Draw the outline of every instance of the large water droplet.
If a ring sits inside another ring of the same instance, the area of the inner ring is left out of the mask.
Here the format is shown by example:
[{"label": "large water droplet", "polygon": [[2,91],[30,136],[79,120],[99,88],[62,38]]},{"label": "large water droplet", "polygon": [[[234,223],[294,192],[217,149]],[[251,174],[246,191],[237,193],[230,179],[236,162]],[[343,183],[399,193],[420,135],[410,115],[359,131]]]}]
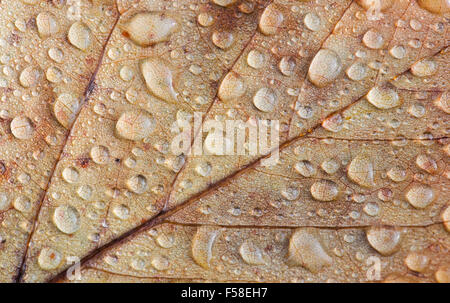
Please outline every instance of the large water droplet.
[{"label": "large water droplet", "polygon": [[350,164],[348,168],[348,175],[351,180],[356,183],[362,186],[369,187],[374,186],[374,170],[372,162],[369,156],[365,154],[360,154],[353,159]]},{"label": "large water droplet", "polygon": [[213,227],[209,226],[201,226],[197,231],[193,238],[192,243],[192,253],[193,257],[197,264],[206,269],[209,269],[210,265],[210,262],[212,258],[212,250],[215,240],[219,233],[219,230]]},{"label": "large water droplet", "polygon": [[263,256],[261,250],[257,245],[252,242],[248,240],[247,240],[240,246],[239,251],[241,255],[241,256],[245,262],[251,265],[257,265],[264,264]]},{"label": "large water droplet", "polygon": [[87,25],[84,23],[79,21],[74,23],[73,23],[70,28],[68,34],[68,39],[71,44],[77,48],[81,50],[86,50],[88,49],[92,42],[91,31]]},{"label": "large water droplet", "polygon": [[31,120],[27,117],[23,116],[19,116],[14,118],[11,122],[10,127],[12,133],[14,137],[24,140],[29,139],[33,136],[35,127]]},{"label": "large water droplet", "polygon": [[135,15],[126,23],[124,24],[123,29],[133,42],[141,46],[149,46],[159,42],[166,41],[170,36],[177,29],[178,25],[176,21],[162,13],[153,13],[143,12]]},{"label": "large water droplet", "polygon": [[266,7],[262,15],[261,16],[259,23],[259,28],[262,33],[266,35],[272,35],[278,32],[281,28],[284,18],[283,14],[278,10],[274,4],[270,4],[270,5]]},{"label": "large water droplet", "polygon": [[178,95],[173,86],[173,76],[171,71],[168,66],[168,64],[160,59],[156,58],[150,58],[141,63],[141,71],[145,80],[146,84],[150,91],[152,93],[157,97],[169,102],[173,102],[177,101],[177,95]]},{"label": "large water droplet", "polygon": [[128,179],[126,184],[129,190],[137,194],[141,194],[145,192],[146,191],[148,186],[146,177],[142,175],[135,175]]},{"label": "large water droplet", "polygon": [[218,93],[218,97],[223,101],[230,101],[238,98],[242,96],[245,92],[245,86],[240,75],[232,71],[225,76],[220,85]]},{"label": "large water droplet", "polygon": [[363,37],[363,43],[369,48],[374,49],[378,49],[382,48],[384,44],[384,40],[382,35],[379,33],[373,30],[368,30]]},{"label": "large water droplet", "polygon": [[78,211],[75,207],[68,205],[61,205],[56,208],[53,215],[53,222],[58,229],[64,233],[68,234],[72,234],[76,232],[80,227],[80,216]]},{"label": "large water droplet", "polygon": [[53,14],[46,12],[41,12],[43,13],[39,13],[36,17],[36,24],[38,31],[39,34],[41,38],[45,38],[57,33],[59,31],[59,27],[56,19]]},{"label": "large water droplet", "polygon": [[390,88],[385,88],[377,86],[372,88],[367,95],[367,99],[371,104],[380,109],[388,109],[396,107],[400,105],[401,101],[399,96],[396,91]]},{"label": "large water droplet", "polygon": [[123,138],[136,141],[146,138],[151,134],[154,129],[154,120],[147,111],[141,110],[135,110],[131,111],[128,111],[122,114],[116,124],[116,130],[118,135]]},{"label": "large water droplet", "polygon": [[52,270],[58,268],[61,263],[62,259],[62,257],[61,253],[51,248],[43,248],[40,252],[38,259],[38,263],[40,267],[44,270]]},{"label": "large water droplet", "polygon": [[339,57],[334,51],[327,49],[321,49],[316,55],[312,61],[309,67],[308,74],[310,81],[314,84],[319,87],[323,87],[329,84],[337,78],[340,73],[342,66],[341,61]]},{"label": "large water droplet", "polygon": [[263,87],[257,91],[253,99],[253,103],[258,110],[265,112],[269,112],[273,111],[276,106],[278,101],[277,98],[275,91],[271,88]]},{"label": "large water droplet", "polygon": [[406,194],[406,198],[410,204],[416,208],[424,208],[426,207],[434,200],[435,196],[433,189],[427,185],[419,184],[411,187]]},{"label": "large water droplet", "polygon": [[70,128],[75,119],[79,109],[79,104],[78,99],[72,96],[71,94],[64,93],[59,95],[55,102],[53,106],[53,111],[54,115],[60,124],[66,128]]},{"label": "large water droplet", "polygon": [[319,180],[312,184],[310,191],[311,191],[311,195],[317,200],[322,201],[331,201],[335,199],[337,197],[338,193],[338,188],[336,183],[330,180]]},{"label": "large water droplet", "polygon": [[305,267],[311,272],[316,273],[324,267],[329,266],[332,262],[332,258],[327,254],[318,238],[318,233],[313,228],[300,228],[295,231],[290,240],[289,245],[289,260],[295,264]]},{"label": "large water droplet", "polygon": [[390,255],[394,253],[398,250],[400,245],[401,235],[400,231],[396,230],[395,228],[389,227],[372,227],[366,231],[366,235],[369,242],[372,247],[376,250],[383,255]]}]

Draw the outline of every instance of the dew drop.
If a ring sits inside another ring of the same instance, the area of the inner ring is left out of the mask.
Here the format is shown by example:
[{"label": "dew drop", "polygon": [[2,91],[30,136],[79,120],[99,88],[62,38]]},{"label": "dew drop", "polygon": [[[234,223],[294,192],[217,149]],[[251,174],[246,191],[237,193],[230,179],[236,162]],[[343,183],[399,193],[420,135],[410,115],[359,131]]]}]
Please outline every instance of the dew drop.
[{"label": "dew drop", "polygon": [[78,181],[79,177],[79,173],[77,169],[73,167],[67,167],[63,170],[62,175],[63,178],[66,182],[71,183],[75,183]]},{"label": "dew drop", "polygon": [[367,99],[371,104],[380,109],[388,109],[396,107],[400,105],[401,101],[399,96],[396,91],[390,88],[384,88],[377,86],[372,88],[367,95]]},{"label": "dew drop", "polygon": [[61,253],[51,248],[43,248],[40,252],[38,259],[38,263],[40,267],[44,270],[52,270],[58,268],[61,263],[62,259],[62,257]]},{"label": "dew drop", "polygon": [[71,44],[77,48],[81,50],[87,50],[91,44],[92,43],[91,32],[91,31],[88,26],[84,23],[80,21],[73,23],[70,28],[68,34],[68,39]]},{"label": "dew drop", "polygon": [[312,184],[310,191],[314,199],[321,201],[331,201],[335,199],[338,195],[338,188],[336,183],[330,180],[319,180]]},{"label": "dew drop", "polygon": [[141,175],[135,175],[128,179],[126,184],[128,189],[133,192],[137,194],[141,194],[145,192],[147,189],[148,188],[147,179],[145,176]]},{"label": "dew drop", "polygon": [[314,84],[319,87],[325,87],[337,78],[342,68],[342,64],[340,59],[338,55],[333,51],[328,49],[321,49],[316,55],[312,61],[309,67],[308,74],[310,81]]},{"label": "dew drop", "polygon": [[399,248],[401,239],[401,233],[394,228],[390,227],[371,227],[366,231],[366,235],[370,245],[376,250],[383,255],[391,255],[396,252]]},{"label": "dew drop", "polygon": [[171,34],[176,31],[178,24],[174,19],[164,16],[166,14],[149,12],[143,12],[135,15],[126,23],[123,25],[123,29],[135,44],[146,47],[160,42],[167,41]]},{"label": "dew drop", "polygon": [[421,185],[415,185],[410,188],[406,194],[406,198],[411,205],[416,208],[424,208],[426,207],[434,200],[435,196],[434,192],[431,187],[425,185],[419,184]]},{"label": "dew drop", "polygon": [[283,14],[278,10],[274,4],[269,4],[265,9],[260,18],[259,24],[259,28],[262,33],[266,35],[272,35],[276,34],[281,27],[283,22],[284,18]]},{"label": "dew drop", "polygon": [[289,245],[289,260],[295,264],[304,267],[315,274],[324,267],[331,265],[332,259],[327,253],[323,247],[317,236],[318,233],[313,228],[300,228],[295,231],[290,240]]},{"label": "dew drop", "polygon": [[12,135],[18,139],[24,140],[29,139],[33,136],[35,128],[33,123],[32,122],[28,117],[23,116],[19,116],[14,118],[11,122],[10,127]]},{"label": "dew drop", "polygon": [[173,102],[177,101],[178,94],[175,90],[173,86],[173,78],[171,70],[168,68],[168,64],[161,59],[155,58],[149,58],[144,61],[141,65],[141,71],[145,80],[147,86],[151,93],[160,98],[164,100],[169,102]]},{"label": "dew drop", "polygon": [[53,106],[53,113],[55,117],[61,125],[68,129],[71,126],[75,119],[80,107],[78,100],[70,94],[64,93],[58,96]]},{"label": "dew drop", "polygon": [[53,222],[58,229],[62,232],[68,234],[72,234],[79,230],[80,226],[80,216],[78,211],[75,207],[68,205],[61,205],[56,208],[53,215]]},{"label": "dew drop", "polygon": [[154,120],[149,113],[143,110],[131,110],[123,113],[120,117],[116,124],[116,131],[119,136],[126,139],[136,141],[141,140],[148,137],[152,133],[154,129]]},{"label": "dew drop", "polygon": [[272,112],[276,106],[278,102],[276,94],[274,90],[269,88],[263,87],[257,91],[253,98],[253,103],[258,110],[265,112]]}]

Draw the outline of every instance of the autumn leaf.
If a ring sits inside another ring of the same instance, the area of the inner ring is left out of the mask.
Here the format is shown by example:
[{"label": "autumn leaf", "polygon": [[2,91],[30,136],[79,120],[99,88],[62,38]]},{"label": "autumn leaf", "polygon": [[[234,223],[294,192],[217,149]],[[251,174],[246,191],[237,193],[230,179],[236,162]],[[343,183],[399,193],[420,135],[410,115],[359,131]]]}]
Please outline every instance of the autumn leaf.
[{"label": "autumn leaf", "polygon": [[[237,282],[374,282],[448,282],[450,270],[449,129],[449,1],[414,0],[274,1],[265,0],[93,1],[49,1],[15,0],[0,3],[1,90],[0,113],[0,282]],[[247,121],[245,138],[251,140],[251,127],[263,119],[278,142],[267,150],[251,153],[251,143],[242,144],[243,154],[224,154],[217,144],[226,130],[204,131],[205,125],[227,121]],[[187,148],[174,153],[174,144],[186,126],[190,126]],[[75,277],[71,266],[81,261],[81,274]],[[195,153],[197,142],[204,142],[204,152]]]}]

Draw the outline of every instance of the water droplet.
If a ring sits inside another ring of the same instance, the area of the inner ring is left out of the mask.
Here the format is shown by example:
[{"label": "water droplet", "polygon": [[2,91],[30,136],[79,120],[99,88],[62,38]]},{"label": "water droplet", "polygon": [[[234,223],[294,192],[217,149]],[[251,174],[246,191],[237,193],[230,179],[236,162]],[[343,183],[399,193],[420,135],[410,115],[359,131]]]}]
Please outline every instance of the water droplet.
[{"label": "water droplet", "polygon": [[31,120],[27,117],[23,116],[19,116],[14,118],[11,122],[10,126],[11,132],[16,139],[20,139],[24,140],[29,139],[33,136],[34,132],[34,125]]},{"label": "water droplet", "polygon": [[[442,283],[450,283],[450,266],[448,265],[441,265],[435,273],[435,277],[437,282]],[[447,9],[448,12],[450,9]]]},{"label": "water droplet", "polygon": [[282,190],[281,191],[281,195],[286,199],[290,201],[296,200],[299,196],[300,193],[298,189],[294,187],[288,187]]},{"label": "water droplet", "polygon": [[62,50],[58,48],[53,47],[49,49],[48,52],[49,57],[54,61],[58,63],[60,63],[63,61],[64,55],[63,51]]},{"label": "water droplet", "polygon": [[22,195],[20,195],[14,200],[13,205],[15,209],[21,212],[26,212],[30,211],[31,207],[31,204],[30,199]]},{"label": "water droplet", "polygon": [[424,154],[421,154],[417,156],[416,161],[417,166],[427,172],[431,174],[435,174],[438,170],[438,167],[436,161],[432,158],[431,157]]},{"label": "water droplet", "polygon": [[406,172],[406,170],[398,166],[393,166],[392,169],[391,167],[387,173],[387,175],[392,181],[396,182],[400,182],[405,180],[407,175]]},{"label": "water droplet", "polygon": [[314,273],[316,273],[324,267],[329,266],[332,262],[332,258],[327,254],[318,238],[316,230],[312,228],[300,228],[295,231],[290,240],[289,245],[289,260],[295,264],[302,266]]},{"label": "water droplet", "polygon": [[128,66],[123,66],[120,70],[120,72],[119,73],[122,80],[127,81],[127,82],[132,80],[134,76],[134,72],[132,68]]},{"label": "water droplet", "polygon": [[306,27],[312,31],[319,31],[321,28],[321,21],[320,17],[316,14],[312,12],[305,15],[304,19],[304,23]]},{"label": "water droplet", "polygon": [[41,38],[45,38],[57,33],[59,31],[59,27],[56,18],[51,13],[45,12],[41,12],[43,13],[39,13],[36,17],[36,24],[38,32]]},{"label": "water droplet", "polygon": [[259,28],[262,33],[266,35],[272,35],[276,34],[281,27],[283,22],[284,18],[283,14],[278,10],[274,4],[269,4],[265,9],[263,13],[260,18],[259,24]]},{"label": "water droplet", "polygon": [[382,48],[384,44],[384,40],[382,35],[379,33],[371,29],[364,34],[363,39],[363,43],[369,48],[374,49],[378,49]]},{"label": "water droplet", "polygon": [[196,233],[193,238],[192,243],[192,254],[194,259],[197,264],[206,269],[209,269],[211,260],[213,255],[212,256],[212,251],[215,240],[219,233],[219,230],[213,227],[209,226],[202,226],[198,228]]},{"label": "water droplet", "polygon": [[241,256],[246,263],[252,265],[257,265],[264,264],[263,256],[261,250],[257,245],[252,242],[248,240],[247,240],[240,246],[239,251],[241,255]]},{"label": "water droplet", "polygon": [[152,259],[151,263],[154,268],[161,271],[164,270],[168,269],[170,264],[169,265],[169,261],[166,257],[160,256],[156,256]]},{"label": "water droplet", "polygon": [[214,22],[215,21],[214,17],[209,14],[205,12],[203,12],[198,15],[197,20],[200,25],[206,27],[211,26]]},{"label": "water droplet", "polygon": [[127,183],[127,188],[131,191],[137,194],[141,194],[145,192],[146,191],[148,186],[146,177],[142,175],[135,175],[128,179],[126,185]]},{"label": "water droplet", "polygon": [[177,101],[178,94],[175,90],[173,86],[173,78],[171,70],[168,68],[168,64],[161,59],[155,58],[149,58],[144,61],[141,66],[141,71],[144,77],[147,86],[151,93],[152,93],[157,97],[169,102],[173,102]]},{"label": "water droplet", "polygon": [[155,13],[143,12],[135,15],[126,23],[124,24],[123,29],[129,36],[132,41],[136,44],[144,47],[168,40],[171,34],[176,31],[178,24],[174,19],[166,17],[166,15],[162,13]]},{"label": "water droplet", "polygon": [[135,141],[140,140],[146,138],[151,134],[154,129],[154,121],[150,114],[143,110],[134,110],[132,111],[128,111],[122,114],[116,124],[116,131],[119,136],[126,139]]},{"label": "water droplet", "polygon": [[321,167],[326,173],[331,175],[332,174],[336,173],[340,166],[338,162],[336,160],[332,159],[330,160],[329,160],[322,162]]},{"label": "water droplet", "polygon": [[4,211],[5,210],[10,206],[10,202],[8,196],[4,193],[0,193],[0,211]]},{"label": "water droplet", "polygon": [[129,218],[130,212],[129,208],[125,205],[118,205],[113,208],[113,212],[116,217],[122,220],[125,220]]},{"label": "water droplet", "polygon": [[410,252],[405,259],[405,263],[410,270],[417,272],[421,272],[425,271],[428,266],[430,259],[425,255],[421,253],[414,252]]},{"label": "water droplet", "polygon": [[274,90],[269,88],[263,87],[257,91],[253,98],[253,103],[258,110],[265,112],[272,112],[276,106],[278,101],[276,94]]},{"label": "water droplet", "polygon": [[378,215],[380,209],[378,204],[374,202],[369,202],[371,203],[367,203],[363,209],[363,210],[366,214],[370,216],[374,216]]},{"label": "water droplet", "polygon": [[236,2],[238,0],[213,0],[214,3],[220,6],[221,6],[225,7],[230,6]]},{"label": "water droplet", "polygon": [[413,116],[417,118],[423,117],[426,111],[425,108],[422,104],[419,103],[415,103],[408,108],[408,112]]},{"label": "water droplet", "polygon": [[214,31],[212,35],[212,40],[214,44],[215,45],[221,49],[226,49],[230,48],[234,41],[234,37],[232,33],[227,31]]},{"label": "water droplet", "polygon": [[80,107],[79,103],[77,98],[74,98],[71,94],[63,93],[58,96],[53,106],[53,114],[60,124],[66,128],[70,128],[75,119]]},{"label": "water droplet", "polygon": [[211,172],[212,168],[211,164],[208,162],[204,162],[196,166],[196,172],[200,175],[204,177],[209,176]]},{"label": "water droplet", "polygon": [[169,248],[173,247],[174,243],[174,239],[173,236],[162,233],[156,239],[157,244],[163,248]]},{"label": "water droplet", "polygon": [[357,0],[357,3],[365,9],[365,10],[378,9],[382,11],[386,10],[387,9],[393,5],[394,0]]},{"label": "water droplet", "polygon": [[38,259],[38,263],[40,267],[44,270],[52,270],[58,268],[61,263],[62,259],[62,257],[61,253],[51,248],[43,248],[40,252]]},{"label": "water droplet", "polygon": [[335,114],[325,119],[322,123],[322,127],[328,130],[329,131],[335,132],[339,132],[343,127],[343,120],[341,114],[337,113],[339,114]]},{"label": "water droplet", "polygon": [[257,69],[263,67],[265,59],[264,56],[264,54],[257,50],[252,50],[248,53],[247,58],[247,62],[250,67]]},{"label": "water droplet", "polygon": [[442,14],[449,13],[450,11],[450,4],[448,0],[418,0],[418,4],[423,8],[427,10],[432,13],[438,14]]},{"label": "water droplet", "polygon": [[410,204],[416,208],[424,208],[426,207],[434,200],[435,196],[434,192],[431,187],[425,185],[419,184],[421,185],[415,185],[410,188],[406,194],[406,198]]},{"label": "water droplet", "polygon": [[68,34],[68,39],[71,44],[77,48],[81,50],[87,50],[91,44],[92,42],[91,34],[91,30],[89,28],[85,23],[79,21],[74,23],[73,23],[70,28]]},{"label": "water droplet", "polygon": [[338,195],[338,188],[336,183],[330,180],[319,180],[312,184],[310,191],[314,199],[321,201],[331,201],[335,199]]},{"label": "water droplet", "polygon": [[290,76],[293,75],[296,64],[295,58],[290,56],[285,56],[280,60],[279,67],[281,73],[286,76]]},{"label": "water droplet", "polygon": [[406,49],[402,46],[397,45],[397,46],[392,47],[389,52],[391,55],[393,57],[397,59],[401,59],[405,57],[406,53]]},{"label": "water droplet", "polygon": [[75,183],[78,181],[79,177],[79,173],[77,169],[73,167],[67,167],[63,170],[62,175],[64,180],[69,183]]},{"label": "water droplet", "polygon": [[353,159],[350,164],[348,168],[348,177],[354,182],[362,186],[369,187],[374,186],[374,168],[372,163],[368,155],[364,154],[360,154]]},{"label": "water droplet", "polygon": [[92,194],[93,191],[91,186],[87,185],[83,185],[78,188],[77,193],[81,199],[88,200],[91,198]]},{"label": "water droplet", "polygon": [[242,96],[245,92],[245,86],[239,74],[232,71],[225,76],[220,85],[218,93],[218,97],[224,102],[234,100]]},{"label": "water droplet", "polygon": [[437,70],[437,66],[436,62],[430,59],[423,59],[411,65],[411,71],[413,75],[420,77],[425,77],[433,75]]},{"label": "water droplet", "polygon": [[401,101],[399,96],[396,91],[390,88],[384,88],[377,86],[372,88],[367,95],[367,99],[371,104],[380,109],[388,109],[396,107],[400,105]]},{"label": "water droplet", "polygon": [[[450,206],[447,206],[445,210],[443,211],[441,216],[444,226],[449,233],[450,231]],[[1,205],[0,208],[1,210]]]},{"label": "water droplet", "polygon": [[352,64],[347,70],[346,72],[348,77],[352,80],[357,81],[362,80],[367,77],[368,70],[367,66],[363,63],[359,62]]},{"label": "water droplet", "polygon": [[38,69],[32,66],[29,66],[22,70],[19,77],[19,81],[22,86],[26,88],[33,86],[37,83],[40,77],[41,73]]},{"label": "water droplet", "polygon": [[72,234],[79,230],[80,226],[80,215],[78,211],[75,207],[68,205],[61,205],[56,208],[53,215],[53,222],[58,229],[62,232],[68,234]]},{"label": "water droplet", "polygon": [[366,231],[366,235],[370,245],[382,255],[391,255],[396,252],[399,248],[401,239],[401,232],[392,227],[372,227]]},{"label": "water droplet", "polygon": [[303,176],[308,178],[313,176],[316,174],[316,170],[310,161],[304,160],[303,161],[297,162],[295,166],[296,171],[302,175]]},{"label": "water droplet", "polygon": [[339,57],[334,51],[327,49],[321,49],[316,55],[312,61],[309,67],[308,74],[310,81],[318,87],[322,87],[326,86],[336,79],[340,73],[342,66],[341,61]]}]

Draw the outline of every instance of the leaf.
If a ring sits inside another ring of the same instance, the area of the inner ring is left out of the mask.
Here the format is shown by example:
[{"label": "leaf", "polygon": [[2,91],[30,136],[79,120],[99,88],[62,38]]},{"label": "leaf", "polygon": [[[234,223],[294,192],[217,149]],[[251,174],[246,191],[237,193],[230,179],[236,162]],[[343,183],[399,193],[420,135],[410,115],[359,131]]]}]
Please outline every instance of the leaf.
[{"label": "leaf", "polygon": [[[83,1],[77,7],[47,2],[30,11],[28,1],[2,3],[1,16],[16,27],[0,26],[2,36],[4,84],[0,114],[0,138],[5,146],[0,152],[0,245],[1,281],[73,281],[68,270],[72,260],[82,259],[81,282],[204,282],[208,281],[289,282],[448,281],[449,215],[448,61],[448,7],[425,1],[267,1]],[[264,165],[278,146],[258,154],[221,155],[213,145],[208,148],[213,154],[196,155],[187,152],[173,153],[172,144],[179,136],[177,130],[188,121],[199,139],[212,143],[218,133],[200,134],[194,112],[202,112],[203,121],[268,119],[279,121],[279,158],[273,166]],[[79,17],[68,14],[81,10]],[[29,57],[20,54],[29,49]]]}]

